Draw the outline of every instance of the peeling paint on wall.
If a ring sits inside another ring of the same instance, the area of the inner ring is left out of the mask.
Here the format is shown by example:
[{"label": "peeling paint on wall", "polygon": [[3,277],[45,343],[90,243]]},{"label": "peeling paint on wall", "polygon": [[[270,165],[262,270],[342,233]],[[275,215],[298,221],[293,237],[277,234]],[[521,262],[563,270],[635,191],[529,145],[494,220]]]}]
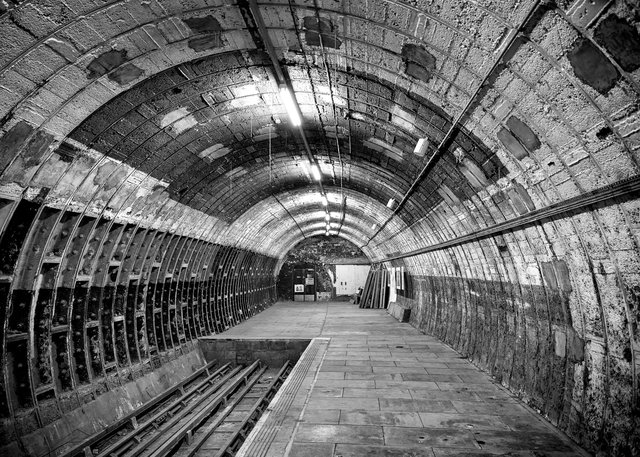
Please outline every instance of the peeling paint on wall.
[{"label": "peeling paint on wall", "polygon": [[489,182],[483,170],[470,159],[465,157],[459,165],[458,167],[461,173],[466,177],[469,182],[473,187],[478,189],[485,188],[489,183]]},{"label": "peeling paint on wall", "polygon": [[630,72],[640,68],[640,36],[637,29],[629,24],[626,20],[620,18],[614,15],[610,15],[601,22],[596,28],[594,32],[594,37],[597,42],[607,49],[611,54],[619,65],[626,71]]},{"label": "peeling paint on wall", "polygon": [[620,77],[618,70],[614,66],[601,51],[588,40],[583,38],[578,40],[571,51],[568,54],[568,58],[572,66],[577,77],[584,83],[590,86],[602,94],[606,94],[613,88]]},{"label": "peeling paint on wall", "polygon": [[318,18],[314,16],[308,16],[303,18],[303,26],[305,30],[305,40],[308,45],[313,46],[322,46],[326,48],[340,49],[342,42],[337,36],[337,30],[330,19],[326,18]]},{"label": "peeling paint on wall", "polygon": [[127,60],[127,51],[124,49],[120,50],[111,50],[104,53],[92,60],[87,67],[87,79],[96,79],[104,75],[109,73],[108,78],[122,85],[127,84],[144,75],[144,71],[131,63],[125,64]]},{"label": "peeling paint on wall", "polygon": [[188,41],[188,46],[196,52],[201,52],[210,49],[223,47],[224,43],[222,37],[223,28],[217,19],[210,15],[202,17],[183,18],[183,22],[197,35]]},{"label": "peeling paint on wall", "polygon": [[215,144],[205,149],[198,154],[200,157],[210,162],[211,162],[228,154],[232,150],[226,147],[222,144]]},{"label": "peeling paint on wall", "polygon": [[169,129],[177,134],[179,134],[197,125],[198,123],[194,116],[189,111],[186,107],[181,107],[165,115],[161,121],[161,127]]},{"label": "peeling paint on wall", "polygon": [[436,69],[436,58],[424,48],[424,47],[412,44],[405,44],[402,49],[401,53],[405,67],[405,72],[409,75],[424,82],[428,82],[433,75]]},{"label": "peeling paint on wall", "polygon": [[27,138],[34,129],[30,124],[24,121],[20,121],[15,125],[4,135],[0,139],[0,151],[3,151],[0,155],[0,172],[7,166],[20,150]]}]

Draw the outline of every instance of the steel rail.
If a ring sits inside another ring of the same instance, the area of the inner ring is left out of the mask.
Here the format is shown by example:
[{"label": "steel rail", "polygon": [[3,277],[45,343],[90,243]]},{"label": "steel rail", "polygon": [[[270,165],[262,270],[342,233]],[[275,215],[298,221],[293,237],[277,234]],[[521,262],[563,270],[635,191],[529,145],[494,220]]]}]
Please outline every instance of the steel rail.
[{"label": "steel rail", "polygon": [[220,450],[216,453],[214,457],[222,457],[235,455],[241,443],[238,443],[240,437],[246,438],[246,434],[252,429],[258,419],[286,378],[292,368],[291,362],[287,361],[269,385],[266,390],[254,403],[248,413],[246,418],[242,421],[234,432],[227,440]]},{"label": "steel rail", "polygon": [[[144,422],[139,424],[130,434],[124,436],[116,442],[101,450],[96,456],[99,457],[109,457],[118,456],[130,450],[132,446],[136,446],[130,455],[138,455],[135,450],[140,448],[140,443],[144,440],[138,436],[150,428],[161,432],[171,427],[183,417],[191,412],[198,406],[197,402],[186,404],[187,397],[179,397],[177,401]],[[218,380],[218,384],[213,385],[212,393],[218,390],[239,371],[239,368],[234,368]],[[157,422],[167,416],[171,418],[158,426]],[[195,391],[201,394],[205,386],[199,386]],[[182,408],[175,412],[172,410],[181,403]],[[228,363],[225,367],[230,368]]]},{"label": "steel rail", "polygon": [[402,259],[484,239],[504,232],[516,230],[533,224],[545,219],[549,219],[570,213],[579,211],[591,206],[610,200],[630,197],[635,198],[640,197],[640,175],[638,175],[578,196],[525,214],[501,223],[446,241],[398,255],[376,260],[376,262],[385,262]]},{"label": "steel rail", "polygon": [[[238,376],[232,383],[224,388],[215,398],[208,402],[204,408],[194,414],[188,421],[173,432],[168,438],[152,451],[145,456],[148,457],[163,457],[171,454],[174,449],[184,440],[192,436],[192,432],[206,422],[218,409],[222,405],[230,405],[228,400],[244,386],[246,387],[242,390],[250,389],[259,379],[266,370],[266,367],[261,367],[260,361],[256,361],[242,372]],[[144,450],[148,450],[147,446],[139,448],[139,452],[134,453],[131,457],[138,455]],[[226,407],[224,411],[230,410],[222,419],[231,412],[232,408]],[[237,400],[239,402],[245,394],[241,394]],[[216,420],[220,420],[219,416]]]},{"label": "steel rail", "polygon": [[77,445],[61,454],[62,457],[73,457],[79,455],[86,455],[90,448],[101,441],[105,441],[123,428],[131,424],[137,423],[139,417],[146,414],[155,407],[159,407],[162,402],[178,391],[182,393],[180,399],[198,389],[197,387],[192,390],[185,393],[184,388],[195,381],[204,374],[205,380],[214,377],[219,373],[228,367],[228,364],[221,367],[213,374],[208,371],[215,366],[217,362],[215,361],[207,364],[199,369],[183,380],[171,387],[167,389],[137,409],[126,415],[116,422],[108,426],[103,430]]}]

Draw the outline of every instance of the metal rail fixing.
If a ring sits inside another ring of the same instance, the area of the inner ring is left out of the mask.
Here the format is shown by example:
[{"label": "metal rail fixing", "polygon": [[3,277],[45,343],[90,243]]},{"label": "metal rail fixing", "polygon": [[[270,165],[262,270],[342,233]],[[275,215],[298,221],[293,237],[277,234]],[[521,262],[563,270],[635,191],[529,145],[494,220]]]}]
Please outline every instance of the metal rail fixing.
[{"label": "metal rail fixing", "polygon": [[90,453],[92,455],[90,447],[99,441],[103,441],[116,433],[125,426],[135,423],[137,418],[146,413],[163,401],[175,393],[180,392],[184,393],[184,388],[204,374],[209,378],[229,366],[228,364],[220,368],[213,375],[208,372],[218,363],[214,361],[205,365],[197,370],[189,376],[161,393],[143,405],[109,426],[100,432],[83,441],[79,444],[68,450],[62,456],[69,457]]},{"label": "metal rail fixing", "polygon": [[[215,455],[215,457],[224,457],[228,455],[234,455],[242,444],[248,433],[252,429],[262,413],[266,408],[277,391],[283,383],[292,368],[291,361],[286,361],[284,365],[270,384],[265,392],[252,406],[249,413],[229,439],[225,443],[219,451]],[[193,453],[188,456],[191,457]]]},{"label": "metal rail fixing", "polygon": [[[244,395],[267,369],[260,361],[256,361],[242,372],[232,383],[227,386],[190,419],[176,431],[172,432],[170,437],[152,451],[145,456],[148,457],[161,457],[169,455],[177,445],[179,445],[183,440],[191,438],[192,432],[207,421],[210,416],[216,412],[221,405],[227,405],[229,400],[242,386],[246,386],[242,393],[237,400],[239,402]],[[134,457],[148,449],[148,444],[136,446],[127,457]],[[225,414],[228,415],[232,410],[229,404],[224,411],[230,410]],[[225,415],[222,419],[219,416],[215,421],[220,421],[224,419]],[[252,382],[249,382],[249,378],[253,376]]]},{"label": "metal rail fixing", "polygon": [[[137,424],[132,433],[126,435],[102,450],[96,455],[99,457],[114,456],[118,456],[136,444],[141,442],[140,435],[152,426],[157,431],[159,428],[158,424],[168,417],[172,417],[163,424],[163,428],[168,428],[185,415],[193,410],[197,406],[197,402],[187,406],[186,401],[196,394],[202,394],[214,381],[214,379],[222,375],[218,380],[218,384],[212,386],[211,392],[217,391],[224,383],[235,375],[241,369],[237,368],[229,371],[230,365],[226,364],[186,394],[177,399],[177,400],[161,410],[145,421]],[[173,410],[180,408],[177,413]]]}]

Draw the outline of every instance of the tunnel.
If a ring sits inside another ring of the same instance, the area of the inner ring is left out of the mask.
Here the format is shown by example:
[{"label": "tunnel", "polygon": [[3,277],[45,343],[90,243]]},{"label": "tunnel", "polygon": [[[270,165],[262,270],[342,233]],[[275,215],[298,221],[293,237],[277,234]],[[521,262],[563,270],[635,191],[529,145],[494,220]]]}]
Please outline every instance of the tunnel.
[{"label": "tunnel", "polygon": [[[353,352],[396,354],[434,349],[452,365],[462,364],[536,420],[573,448],[555,449],[544,437],[524,449],[517,446],[531,429],[522,425],[518,440],[495,433],[466,447],[444,437],[427,426],[424,415],[416,437],[398,439],[394,446],[367,435],[359,447],[325,447],[342,422],[322,422],[297,454],[291,445],[262,453],[235,449],[231,455],[430,455],[567,455],[640,456],[640,8],[634,0],[288,0],[0,0],[0,319],[2,456],[61,456],[75,446],[82,455],[98,455],[87,442],[127,418],[132,431],[140,425],[131,414],[165,391],[184,393],[186,383],[215,369],[206,353],[219,357],[225,340],[243,346],[247,366],[255,355],[283,354],[296,345],[285,339],[250,340],[264,316],[277,315],[273,336],[292,328],[316,306],[333,323],[307,339],[288,378],[245,445],[263,438],[295,383],[312,390],[295,374],[322,354]],[[278,279],[290,252],[302,243],[340,246],[372,266],[360,301],[296,303],[279,292]],[[358,340],[359,319],[369,319],[377,335]],[[398,422],[407,405],[375,417]],[[374,381],[361,377],[362,390],[374,391]],[[402,356],[389,362],[400,371]],[[473,398],[489,397],[481,388]]]}]

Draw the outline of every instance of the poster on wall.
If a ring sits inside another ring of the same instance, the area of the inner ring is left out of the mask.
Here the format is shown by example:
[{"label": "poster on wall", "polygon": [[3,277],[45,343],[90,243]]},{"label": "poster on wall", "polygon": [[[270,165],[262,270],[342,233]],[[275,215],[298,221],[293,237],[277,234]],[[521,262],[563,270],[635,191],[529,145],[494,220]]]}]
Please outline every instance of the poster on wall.
[{"label": "poster on wall", "polygon": [[295,284],[294,287],[294,293],[304,293],[304,285],[302,284]]}]

